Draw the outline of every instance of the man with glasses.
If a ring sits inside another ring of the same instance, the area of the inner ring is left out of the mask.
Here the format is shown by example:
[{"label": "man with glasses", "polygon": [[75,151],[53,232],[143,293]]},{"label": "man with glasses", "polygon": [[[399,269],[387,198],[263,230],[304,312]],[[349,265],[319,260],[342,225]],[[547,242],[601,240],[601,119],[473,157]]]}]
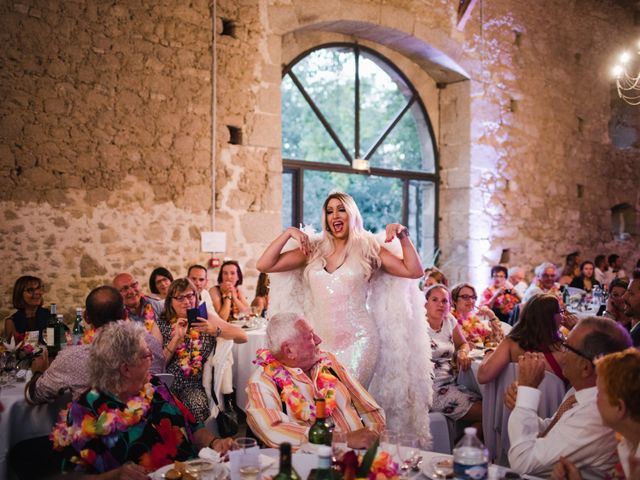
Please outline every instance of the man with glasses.
[{"label": "man with glasses", "polygon": [[640,347],[640,269],[635,269],[632,274],[632,279],[625,293],[622,298],[625,304],[625,316],[631,320],[631,327],[630,332],[634,347]]},{"label": "man with glasses", "polygon": [[152,317],[155,323],[164,309],[163,302],[156,300],[141,293],[140,283],[129,273],[120,273],[112,280],[112,286],[118,290],[123,298],[129,319],[142,322],[148,317]]},{"label": "man with glasses", "polygon": [[538,388],[545,374],[544,356],[538,353],[525,353],[518,362],[518,382],[515,406],[508,422],[508,429],[510,442],[509,461],[511,468],[519,473],[549,478],[554,466],[562,455],[578,467],[584,479],[604,478],[617,463],[616,448],[617,444],[613,430],[604,425],[597,409],[596,370],[592,360],[603,355],[624,350],[632,344],[628,332],[620,325],[611,319],[600,317],[587,317],[577,324],[563,344],[563,352],[560,360],[563,375],[569,380],[572,386],[554,416],[548,419],[539,418],[537,412],[542,392]]},{"label": "man with glasses", "polygon": [[552,294],[560,298],[561,294],[558,283],[556,281],[558,277],[557,272],[557,268],[553,263],[547,262],[543,262],[535,268],[534,272],[536,276],[525,292],[522,302],[523,305],[534,296],[539,294],[546,293]]}]

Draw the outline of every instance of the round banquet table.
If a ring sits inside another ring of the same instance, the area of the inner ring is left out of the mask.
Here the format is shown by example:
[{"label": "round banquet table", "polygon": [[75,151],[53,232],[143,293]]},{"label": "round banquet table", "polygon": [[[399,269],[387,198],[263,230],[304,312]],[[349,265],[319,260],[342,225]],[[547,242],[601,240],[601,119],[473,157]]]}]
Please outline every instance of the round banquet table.
[{"label": "round banquet table", "polygon": [[255,358],[256,350],[266,347],[266,326],[255,330],[247,331],[248,339],[247,343],[241,344],[234,344],[232,351],[233,353],[233,384],[236,394],[236,405],[244,411],[246,409],[247,399],[246,389],[250,376],[257,367],[252,363]]}]

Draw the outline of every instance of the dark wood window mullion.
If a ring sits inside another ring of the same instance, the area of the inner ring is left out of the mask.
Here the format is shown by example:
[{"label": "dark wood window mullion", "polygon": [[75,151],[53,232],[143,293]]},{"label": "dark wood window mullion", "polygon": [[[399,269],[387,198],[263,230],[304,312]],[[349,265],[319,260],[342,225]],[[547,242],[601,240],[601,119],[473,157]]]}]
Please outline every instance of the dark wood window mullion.
[{"label": "dark wood window mullion", "polygon": [[355,81],[354,102],[355,124],[354,126],[355,130],[354,134],[355,148],[354,150],[355,154],[355,158],[360,158],[360,83],[359,68],[360,52],[358,47],[355,47],[354,51],[355,55]]},{"label": "dark wood window mullion", "polygon": [[408,227],[408,222],[409,210],[408,206],[409,196],[409,181],[411,180],[405,178],[403,181],[403,186],[402,191],[403,191],[402,214],[402,224]]},{"label": "dark wood window mullion", "polygon": [[383,133],[365,155],[364,158],[368,160],[374,154],[377,149],[384,141],[389,134],[398,123],[402,117],[409,109],[412,106],[416,99],[415,95],[412,95],[411,99],[408,102],[394,118],[389,124]]},{"label": "dark wood window mullion", "polygon": [[352,163],[352,159],[351,155],[345,147],[331,126],[307,92],[293,71],[289,71],[288,74],[315,114],[338,147],[350,165]]}]

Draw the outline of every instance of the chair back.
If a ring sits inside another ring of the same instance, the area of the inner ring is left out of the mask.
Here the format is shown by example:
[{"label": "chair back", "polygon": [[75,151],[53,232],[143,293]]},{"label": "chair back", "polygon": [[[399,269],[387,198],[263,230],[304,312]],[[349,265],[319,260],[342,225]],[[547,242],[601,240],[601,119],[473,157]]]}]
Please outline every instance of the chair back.
[{"label": "chair back", "polygon": [[[490,460],[500,465],[508,466],[508,453],[510,446],[508,435],[508,422],[511,411],[504,404],[503,400],[504,394],[512,383],[517,380],[517,363],[510,363],[496,379],[484,385],[483,407],[483,424],[484,442],[489,452]],[[566,394],[566,388],[563,381],[552,372],[546,371],[543,380],[538,388],[542,391],[541,399],[538,409],[538,416],[543,419],[551,417],[556,411]]]},{"label": "chair back", "polygon": [[173,374],[169,373],[158,373],[153,375],[155,377],[161,382],[169,389],[170,389],[173,383],[175,378]]}]

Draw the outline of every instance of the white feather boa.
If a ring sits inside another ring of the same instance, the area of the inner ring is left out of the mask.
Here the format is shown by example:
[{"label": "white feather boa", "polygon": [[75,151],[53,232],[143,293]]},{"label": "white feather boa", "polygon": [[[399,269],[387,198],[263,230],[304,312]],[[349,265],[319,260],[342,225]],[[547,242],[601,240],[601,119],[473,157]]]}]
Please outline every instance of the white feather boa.
[{"label": "white feather boa", "polygon": [[[371,278],[367,303],[368,310],[375,320],[380,337],[380,346],[376,369],[368,390],[385,411],[387,429],[404,433],[415,433],[420,439],[422,447],[427,449],[431,447],[431,439],[428,414],[432,399],[432,370],[430,341],[425,318],[424,298],[418,287],[418,281],[392,276],[379,269]],[[310,306],[309,290],[303,278],[303,267],[294,271],[270,274],[269,316],[281,312],[294,312],[304,314]],[[400,258],[402,253],[398,239],[388,244],[384,243],[384,232],[375,236],[380,245]],[[291,239],[282,250],[287,251],[298,247],[298,243]],[[314,241],[319,235],[306,231]]]}]

